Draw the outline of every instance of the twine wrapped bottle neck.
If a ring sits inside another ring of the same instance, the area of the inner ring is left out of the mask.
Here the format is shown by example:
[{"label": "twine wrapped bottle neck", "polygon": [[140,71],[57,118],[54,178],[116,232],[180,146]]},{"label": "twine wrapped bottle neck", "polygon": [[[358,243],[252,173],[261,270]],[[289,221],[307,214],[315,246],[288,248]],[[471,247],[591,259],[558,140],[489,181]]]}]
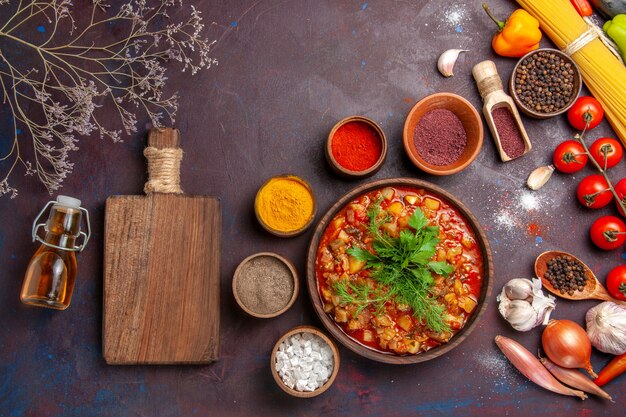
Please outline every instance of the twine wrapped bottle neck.
[{"label": "twine wrapped bottle neck", "polygon": [[477,85],[482,98],[484,99],[490,94],[496,91],[504,90],[501,79],[497,73],[496,74],[489,76],[477,81]]},{"label": "twine wrapped bottle neck", "polygon": [[153,146],[149,146],[144,149],[144,155],[148,162],[148,170],[149,178],[144,187],[144,191],[147,195],[154,193],[177,194],[183,194],[180,184],[180,167],[183,155],[182,149],[178,148],[167,148],[159,149]]}]

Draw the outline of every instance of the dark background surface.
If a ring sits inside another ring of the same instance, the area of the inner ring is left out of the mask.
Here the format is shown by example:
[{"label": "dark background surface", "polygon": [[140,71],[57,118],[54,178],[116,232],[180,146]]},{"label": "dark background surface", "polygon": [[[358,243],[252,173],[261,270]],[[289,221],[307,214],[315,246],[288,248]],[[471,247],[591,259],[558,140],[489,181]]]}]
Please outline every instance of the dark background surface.
[{"label": "dark background surface", "polygon": [[[82,139],[72,158],[76,165],[60,193],[80,197],[92,216],[93,237],[87,249],[78,257],[79,271],[71,307],[63,312],[29,308],[18,302],[25,267],[37,247],[30,240],[31,221],[50,198],[40,184],[19,172],[11,178],[20,196],[0,201],[0,416],[149,416],[234,415],[289,416],[380,415],[607,416],[624,415],[626,380],[623,376],[606,387],[616,405],[594,398],[583,401],[546,392],[526,380],[504,358],[492,340],[497,333],[513,337],[534,352],[539,345],[541,329],[518,334],[498,315],[495,297],[507,279],[531,276],[535,257],[544,250],[559,249],[576,254],[589,264],[602,281],[611,268],[625,261],[624,249],[604,253],[592,247],[586,233],[599,214],[617,214],[613,205],[596,213],[579,206],[574,195],[578,180],[593,172],[590,167],[575,175],[556,174],[542,190],[532,193],[524,187],[528,173],[538,166],[549,163],[554,146],[574,133],[563,116],[544,121],[523,118],[534,148],[530,154],[507,164],[500,162],[487,128],[482,152],[467,170],[446,178],[428,176],[412,166],[401,147],[403,120],[414,103],[429,94],[444,91],[463,95],[481,110],[482,104],[471,75],[471,66],[485,59],[494,59],[505,82],[517,60],[494,56],[489,43],[495,27],[483,12],[478,1],[200,1],[192,2],[203,12],[209,36],[219,40],[213,52],[220,65],[192,77],[170,65],[168,88],[182,96],[175,126],[181,129],[185,154],[181,176],[185,193],[220,196],[223,212],[221,295],[221,360],[209,366],[106,366],[101,354],[103,216],[105,199],[112,194],[141,194],[147,171],[142,153],[146,129],[118,145],[95,137]],[[306,400],[288,397],[273,383],[269,366],[269,352],[280,335],[300,324],[322,325],[314,315],[304,283],[305,255],[313,229],[291,240],[273,237],[262,230],[253,216],[253,198],[259,186],[270,176],[282,173],[298,174],[312,183],[318,203],[318,218],[346,192],[361,182],[346,182],[332,174],[323,157],[324,138],[337,120],[355,114],[366,115],[381,124],[389,140],[388,160],[374,179],[403,176],[431,181],[459,197],[481,221],[492,245],[497,275],[489,307],[474,333],[455,350],[433,361],[409,366],[394,366],[368,361],[341,347],[341,367],[336,382],[323,396]],[[248,318],[236,305],[231,292],[231,275],[242,258],[259,251],[275,251],[294,261],[300,273],[301,292],[294,306],[279,318],[264,320]],[[454,77],[445,80],[435,69],[440,52],[458,47],[471,50],[458,59]],[[569,318],[582,324],[585,311],[597,303],[559,300],[553,318]],[[504,17],[517,7],[513,1],[492,0],[492,11]],[[595,353],[591,361],[598,372],[610,356]],[[613,135],[605,121],[589,138]],[[623,163],[610,174],[615,180],[626,174]],[[546,37],[541,46],[553,47]]]}]

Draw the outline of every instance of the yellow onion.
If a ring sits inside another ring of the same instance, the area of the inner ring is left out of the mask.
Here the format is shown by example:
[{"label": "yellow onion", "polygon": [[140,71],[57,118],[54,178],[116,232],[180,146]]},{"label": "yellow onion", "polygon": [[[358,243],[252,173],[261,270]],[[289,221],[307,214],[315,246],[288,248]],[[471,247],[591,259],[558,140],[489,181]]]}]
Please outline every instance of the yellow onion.
[{"label": "yellow onion", "polygon": [[585,330],[575,322],[568,320],[550,320],[543,332],[542,337],[542,345],[546,354],[551,361],[560,366],[566,368],[584,368],[593,378],[597,377],[593,370],[590,362],[591,352],[591,342]]}]

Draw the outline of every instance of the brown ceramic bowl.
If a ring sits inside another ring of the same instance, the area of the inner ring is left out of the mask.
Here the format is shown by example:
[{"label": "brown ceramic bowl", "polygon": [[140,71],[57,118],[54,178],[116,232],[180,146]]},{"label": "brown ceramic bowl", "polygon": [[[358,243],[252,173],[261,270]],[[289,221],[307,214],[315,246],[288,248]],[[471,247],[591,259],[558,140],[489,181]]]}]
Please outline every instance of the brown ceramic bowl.
[{"label": "brown ceramic bowl", "polygon": [[[480,152],[483,142],[483,124],[479,114],[469,101],[460,96],[450,93],[436,93],[423,99],[413,106],[405,121],[403,133],[403,142],[406,153],[415,166],[428,173],[435,175],[450,175],[461,171],[471,164]],[[415,147],[414,138],[415,129],[421,118],[428,112],[436,109],[447,109],[456,115],[461,121],[467,136],[467,144],[460,158],[451,164],[441,166],[432,164],[422,158]]]},{"label": "brown ceramic bowl", "polygon": [[[566,112],[571,107],[572,107],[579,95],[582,87],[582,81],[580,69],[574,61],[567,55],[559,50],[548,48],[541,48],[528,53],[519,59],[513,70],[509,83],[509,91],[517,107],[525,114],[531,117],[539,119],[547,119]],[[524,60],[540,52],[549,52],[558,56],[562,59],[571,64],[574,72],[574,85],[571,96],[567,104],[562,108],[556,111],[549,113],[538,112],[535,110],[527,106],[520,98],[516,92],[515,78],[519,68]]]},{"label": "brown ceramic bowl", "polygon": [[[295,175],[287,174],[273,176],[265,182],[259,189],[256,195],[254,206],[256,218],[260,224],[265,230],[274,235],[280,237],[293,237],[301,234],[310,227],[316,215],[317,206],[315,196],[311,187],[305,180]],[[266,186],[274,179],[279,179],[284,178],[292,179],[302,184],[309,192],[313,200],[313,210],[307,222],[301,227],[297,229],[289,231],[278,230],[273,228],[264,221],[259,212],[258,208],[261,192],[265,186]]]},{"label": "brown ceramic bowl", "polygon": [[[373,175],[380,170],[387,156],[387,142],[386,137],[383,131],[377,123],[370,119],[362,116],[352,116],[343,119],[336,123],[330,132],[326,141],[325,152],[326,158],[329,164],[335,173],[348,179],[354,179],[365,178]],[[339,164],[334,157],[332,151],[332,141],[335,134],[339,128],[350,122],[362,122],[372,127],[377,133],[382,145],[381,155],[374,165],[364,170],[358,171],[354,171],[346,168]]]},{"label": "brown ceramic bowl", "polygon": [[[299,326],[292,329],[280,337],[276,343],[272,351],[270,365],[272,375],[275,381],[280,388],[287,393],[295,397],[304,398],[309,398],[314,397],[323,393],[333,384],[338,372],[340,364],[340,358],[338,349],[334,342],[331,339],[318,329],[312,326]],[[310,333],[319,337],[328,344],[332,352],[334,360],[334,366],[328,381],[324,385],[312,392],[300,391],[291,388],[286,385],[276,370],[275,366],[276,360],[276,354],[282,342],[291,336],[300,333]]]},{"label": "brown ceramic bowl", "polygon": [[[261,252],[249,256],[240,263],[234,273],[232,283],[232,288],[234,297],[237,303],[243,311],[254,317],[261,318],[272,318],[280,315],[289,309],[295,301],[299,292],[299,281],[296,269],[290,261],[283,257],[275,253],[269,252]],[[252,261],[262,257],[269,257],[274,258],[286,265],[290,272],[293,280],[293,292],[291,297],[287,304],[283,307],[274,312],[268,313],[261,313],[253,310],[244,304],[237,288],[238,281],[241,277],[243,266]]]},{"label": "brown ceramic bowl", "polygon": [[[488,305],[494,281],[494,265],[490,247],[487,237],[475,216],[471,213],[467,207],[451,194],[443,189],[425,181],[408,178],[391,178],[371,182],[358,186],[339,199],[326,213],[317,226],[309,247],[307,258],[307,286],[314,309],[326,329],[343,345],[359,355],[375,361],[393,364],[409,364],[427,361],[443,355],[455,348],[464,341],[477,326]],[[388,186],[406,187],[426,190],[444,199],[462,215],[475,232],[476,239],[483,257],[483,279],[476,309],[465,325],[449,342],[423,353],[402,355],[387,353],[372,349],[360,343],[346,334],[343,330],[324,310],[324,304],[319,291],[315,269],[318,247],[325,231],[334,216],[349,203],[364,194],[377,189],[381,189]]]}]

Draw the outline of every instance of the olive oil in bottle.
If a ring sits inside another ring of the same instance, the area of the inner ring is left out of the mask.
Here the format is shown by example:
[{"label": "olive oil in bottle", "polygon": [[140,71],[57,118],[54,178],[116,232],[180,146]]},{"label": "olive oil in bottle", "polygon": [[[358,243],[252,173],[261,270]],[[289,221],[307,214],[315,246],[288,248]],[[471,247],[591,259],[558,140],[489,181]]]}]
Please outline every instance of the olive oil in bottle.
[{"label": "olive oil in bottle", "polygon": [[[42,244],[31,259],[25,275],[20,298],[23,303],[36,306],[64,310],[70,305],[73,290],[77,271],[76,252],[81,250],[86,244],[89,236],[82,232],[80,228],[83,212],[87,217],[87,225],[89,230],[88,212],[80,206],[80,200],[65,196],[58,196],[55,202],[49,202],[39,215],[33,225],[33,240],[39,240]],[[38,220],[51,203],[52,205],[48,219],[45,224],[36,224]],[[42,240],[37,233],[40,226],[44,226],[45,236]],[[81,246],[76,246],[76,240],[82,234],[85,239]]]}]

